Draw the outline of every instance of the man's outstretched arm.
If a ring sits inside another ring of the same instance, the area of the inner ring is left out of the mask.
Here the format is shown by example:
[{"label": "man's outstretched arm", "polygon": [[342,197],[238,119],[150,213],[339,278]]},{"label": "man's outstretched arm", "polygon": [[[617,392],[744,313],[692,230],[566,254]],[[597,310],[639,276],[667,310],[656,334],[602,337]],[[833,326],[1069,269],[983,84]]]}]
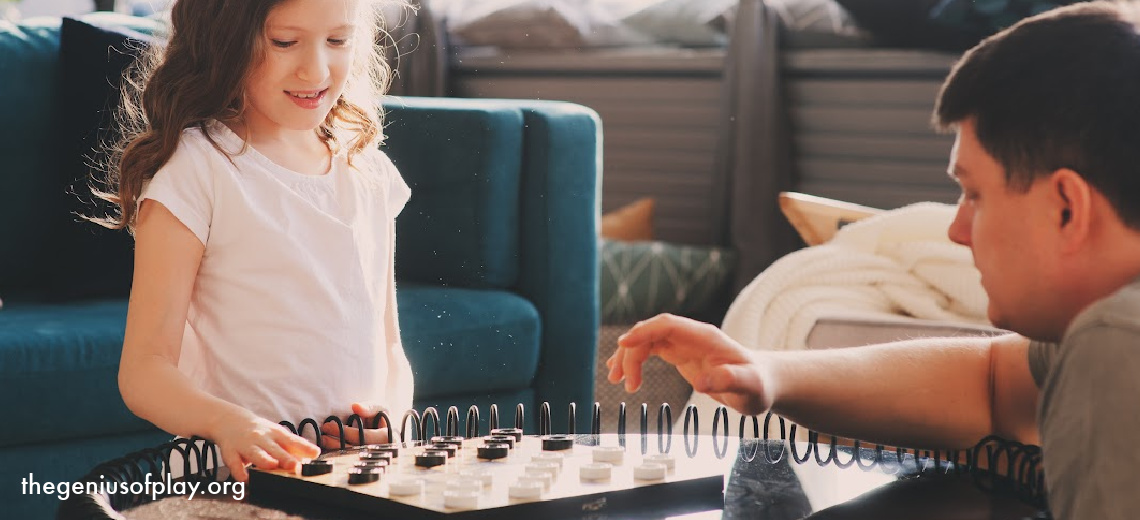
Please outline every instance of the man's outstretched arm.
[{"label": "man's outstretched arm", "polygon": [[989,433],[1030,443],[1038,442],[1035,418],[1037,390],[1028,367],[1028,340],[1015,334],[989,338],[950,338],[928,339],[844,349],[786,352],[748,351],[712,325],[663,314],[637,325],[619,340],[619,349],[608,361],[610,382],[625,381],[627,390],[634,391],[641,385],[641,364],[653,354],[674,365],[696,391],[700,391],[745,414],[757,414],[770,410],[817,431],[885,444],[931,448],[969,448]]}]

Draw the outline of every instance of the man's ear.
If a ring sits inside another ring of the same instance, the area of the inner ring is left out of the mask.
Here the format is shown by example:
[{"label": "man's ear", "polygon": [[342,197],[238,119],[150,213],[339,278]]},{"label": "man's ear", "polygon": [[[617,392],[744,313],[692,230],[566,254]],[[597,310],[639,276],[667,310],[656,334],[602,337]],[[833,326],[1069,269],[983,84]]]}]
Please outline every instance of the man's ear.
[{"label": "man's ear", "polygon": [[1063,242],[1064,251],[1069,252],[1082,248],[1088,237],[1094,216],[1092,188],[1084,178],[1074,170],[1063,168],[1054,172],[1049,181],[1050,185],[1051,211],[1054,215],[1051,219],[1055,224]]}]

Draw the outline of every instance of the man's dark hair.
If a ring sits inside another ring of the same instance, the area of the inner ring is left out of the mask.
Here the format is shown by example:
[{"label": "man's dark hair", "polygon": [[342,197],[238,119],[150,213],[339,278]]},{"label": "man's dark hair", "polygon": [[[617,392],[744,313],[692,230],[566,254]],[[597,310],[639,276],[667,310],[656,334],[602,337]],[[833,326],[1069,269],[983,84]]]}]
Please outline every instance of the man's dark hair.
[{"label": "man's dark hair", "polygon": [[1004,167],[1007,187],[1024,193],[1035,180],[1064,167],[1074,170],[1109,200],[1122,220],[1131,228],[1140,229],[1140,6],[1133,2],[1089,2],[1057,9],[1024,20],[987,39],[966,53],[952,70],[939,95],[933,118],[935,126],[945,131],[972,117],[980,144]]}]

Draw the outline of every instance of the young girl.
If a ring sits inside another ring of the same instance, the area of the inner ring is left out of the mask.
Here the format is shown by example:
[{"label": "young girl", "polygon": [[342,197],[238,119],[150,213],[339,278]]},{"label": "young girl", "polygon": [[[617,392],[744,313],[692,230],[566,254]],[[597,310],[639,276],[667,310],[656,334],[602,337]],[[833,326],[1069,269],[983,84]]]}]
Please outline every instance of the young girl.
[{"label": "young girl", "polygon": [[[371,0],[178,0],[172,7],[170,40],[134,93],[135,109],[123,112],[135,125],[110,170],[117,193],[104,195],[122,212],[112,225],[134,231],[136,263],[119,376],[121,394],[131,411],[174,435],[206,437],[218,444],[223,461],[239,481],[247,479],[246,463],[262,468],[294,468],[300,459],[318,455],[318,447],[277,424],[354,413],[371,418],[381,406],[399,414],[411,406],[413,377],[399,339],[393,272],[394,219],[411,193],[388,158],[377,149],[381,125],[375,106],[391,72],[376,55],[374,37],[379,26],[377,6]],[[362,440],[349,433],[350,442],[383,442],[379,430]]]}]

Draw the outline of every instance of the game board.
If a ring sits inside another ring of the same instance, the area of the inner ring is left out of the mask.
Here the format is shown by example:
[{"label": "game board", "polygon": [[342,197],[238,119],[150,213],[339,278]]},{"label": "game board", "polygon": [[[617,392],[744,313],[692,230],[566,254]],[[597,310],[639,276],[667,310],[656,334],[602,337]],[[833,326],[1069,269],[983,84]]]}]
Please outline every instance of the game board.
[{"label": "game board", "polygon": [[[680,435],[673,438],[650,435],[651,442],[638,435],[522,435],[521,430],[507,430],[508,434],[467,439],[460,437],[433,437],[429,443],[414,442],[397,445],[381,445],[328,453],[295,472],[252,470],[249,485],[250,499],[272,506],[302,501],[389,518],[490,518],[501,519],[576,516],[642,509],[687,508],[696,511],[717,508],[723,504],[724,478],[737,452],[734,446],[711,450],[712,439],[692,437],[690,447]],[[708,449],[696,450],[702,442]]]}]

